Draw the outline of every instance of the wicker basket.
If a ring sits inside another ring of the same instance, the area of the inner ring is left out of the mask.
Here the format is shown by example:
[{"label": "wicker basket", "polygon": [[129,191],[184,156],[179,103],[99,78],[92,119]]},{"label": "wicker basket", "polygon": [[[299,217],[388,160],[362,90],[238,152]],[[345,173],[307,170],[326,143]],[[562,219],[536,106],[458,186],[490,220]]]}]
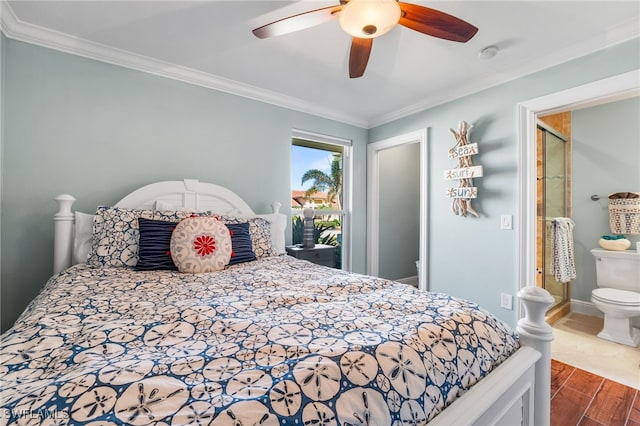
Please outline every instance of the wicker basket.
[{"label": "wicker basket", "polygon": [[608,207],[609,211],[611,232],[615,234],[640,234],[640,198],[627,198],[625,199],[609,199],[609,203]]}]

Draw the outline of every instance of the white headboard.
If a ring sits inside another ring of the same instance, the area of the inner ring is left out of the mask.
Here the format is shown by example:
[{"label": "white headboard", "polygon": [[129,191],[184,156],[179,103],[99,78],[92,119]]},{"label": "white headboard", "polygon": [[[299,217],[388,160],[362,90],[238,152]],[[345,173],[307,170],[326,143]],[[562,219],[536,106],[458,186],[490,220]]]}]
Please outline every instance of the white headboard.
[{"label": "white headboard", "polygon": [[197,212],[210,210],[222,213],[232,214],[240,216],[251,216],[255,214],[248,204],[232,191],[221,186],[192,179],[186,179],[182,181],[166,181],[149,184],[134,191],[116,203],[115,207],[122,207],[142,209],[155,209],[158,203],[164,203],[172,206],[176,209],[183,209]]},{"label": "white headboard", "polygon": [[[254,212],[246,202],[232,191],[221,186],[192,179],[186,179],[182,181],[167,181],[150,184],[133,191],[115,204],[116,207],[121,207],[143,209],[156,209],[159,204],[171,206],[171,209],[183,209],[193,211],[214,211],[218,213],[239,216],[255,216]],[[58,211],[54,217],[54,274],[61,271],[72,265],[72,258],[74,239],[74,229],[75,215],[71,208],[75,198],[70,195],[64,194],[55,198],[58,204]],[[274,213],[278,213],[282,203],[275,202],[271,206]]]}]

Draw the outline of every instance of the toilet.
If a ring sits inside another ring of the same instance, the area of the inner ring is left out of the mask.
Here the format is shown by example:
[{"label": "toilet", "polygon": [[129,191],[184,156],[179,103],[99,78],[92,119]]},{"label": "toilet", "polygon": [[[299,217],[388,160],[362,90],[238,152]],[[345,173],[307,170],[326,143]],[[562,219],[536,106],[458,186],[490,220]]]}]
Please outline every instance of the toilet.
[{"label": "toilet", "polygon": [[592,291],[591,302],[604,313],[604,327],[597,337],[635,347],[640,343],[640,330],[632,326],[632,318],[640,316],[640,254],[636,250],[612,251],[601,249],[592,249],[591,252],[594,256],[596,261],[597,288]]}]

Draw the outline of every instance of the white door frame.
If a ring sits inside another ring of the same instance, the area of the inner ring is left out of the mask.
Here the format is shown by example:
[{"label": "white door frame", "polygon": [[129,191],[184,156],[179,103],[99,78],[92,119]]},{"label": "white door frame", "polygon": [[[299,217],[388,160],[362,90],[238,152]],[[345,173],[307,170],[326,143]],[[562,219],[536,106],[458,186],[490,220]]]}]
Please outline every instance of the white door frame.
[{"label": "white door frame", "polygon": [[523,102],[517,105],[519,153],[518,169],[519,205],[519,221],[521,225],[518,237],[518,261],[519,287],[535,286],[536,278],[536,172],[536,117],[541,113],[552,113],[581,108],[636,96],[640,93],[640,69],[629,72]]},{"label": "white door frame", "polygon": [[419,250],[419,289],[427,291],[428,287],[427,279],[428,275],[428,241],[427,236],[428,224],[427,171],[427,128],[415,131],[369,144],[367,150],[367,237],[368,241],[367,248],[367,274],[377,276],[379,272],[378,268],[379,248],[379,153],[384,150],[398,146],[416,143],[420,143],[420,209]]}]

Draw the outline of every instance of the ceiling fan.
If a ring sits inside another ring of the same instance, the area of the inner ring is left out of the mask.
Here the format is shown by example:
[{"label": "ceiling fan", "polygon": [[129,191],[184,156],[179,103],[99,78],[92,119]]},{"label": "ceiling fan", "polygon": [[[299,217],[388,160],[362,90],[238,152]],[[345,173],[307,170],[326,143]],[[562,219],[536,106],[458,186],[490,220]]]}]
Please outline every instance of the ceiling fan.
[{"label": "ceiling fan", "polygon": [[349,74],[351,78],[357,78],[363,75],[368,62],[374,38],[386,33],[398,24],[427,35],[451,41],[466,42],[476,34],[478,28],[458,18],[440,11],[419,5],[393,0],[340,0],[340,4],[298,14],[269,23],[253,30],[253,34],[261,39],[289,33],[312,27],[338,18],[341,28],[353,37],[349,57]]}]

